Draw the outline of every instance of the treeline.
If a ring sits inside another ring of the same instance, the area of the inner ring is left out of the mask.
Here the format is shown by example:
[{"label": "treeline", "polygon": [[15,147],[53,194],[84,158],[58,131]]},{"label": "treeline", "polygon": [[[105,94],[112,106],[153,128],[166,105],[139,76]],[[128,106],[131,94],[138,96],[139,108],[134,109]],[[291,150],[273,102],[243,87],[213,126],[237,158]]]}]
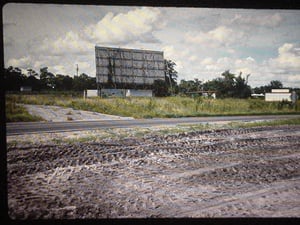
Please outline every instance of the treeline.
[{"label": "treeline", "polygon": [[49,90],[58,91],[82,91],[86,89],[97,89],[96,82],[96,78],[88,76],[87,74],[83,73],[78,76],[70,77],[72,76],[59,74],[54,75],[53,73],[48,71],[48,67],[44,67],[40,69],[39,73],[31,69],[27,69],[27,74],[22,73],[21,69],[14,67],[10,66],[10,67],[4,69],[4,73],[5,89],[7,91],[20,91],[20,88],[28,86],[31,87],[32,91],[51,91]]},{"label": "treeline", "polygon": [[225,72],[221,74],[221,77],[203,83],[197,79],[193,80],[185,81],[186,80],[181,80],[178,86],[178,93],[184,93],[202,91],[215,91],[218,97],[223,98],[229,98],[227,97],[235,98],[246,98],[250,97],[252,92],[251,88],[248,84],[248,80],[249,74],[244,78],[241,73],[237,76],[229,71],[225,71]]},{"label": "treeline", "polygon": [[[166,60],[165,80],[156,80],[151,87],[155,95],[160,97],[174,95],[190,95],[205,91],[210,91],[215,92],[218,98],[250,98],[252,93],[263,94],[271,91],[271,89],[283,88],[287,88],[289,87],[284,87],[281,81],[275,80],[264,86],[252,88],[248,83],[249,74],[243,77],[242,72],[238,75],[232,73],[228,70],[222,73],[221,76],[210,81],[202,82],[198,79],[190,80],[182,80],[177,84],[178,73],[174,68],[176,64],[170,60]],[[70,75],[54,74],[48,70],[48,67],[41,68],[39,73],[31,69],[28,69],[26,74],[22,73],[21,69],[11,66],[4,69],[5,91],[20,91],[21,86],[30,86],[33,91],[82,91],[88,89],[97,89],[96,78],[83,73],[78,76],[71,77]],[[294,88],[298,95],[300,96],[300,88]]]},{"label": "treeline", "polygon": [[[273,89],[288,88],[283,86],[282,82],[278,80],[273,80],[268,84],[263,86],[252,88],[248,83],[248,79],[250,74],[243,76],[241,72],[239,75],[234,74],[227,70],[221,74],[221,76],[210,81],[202,82],[198,79],[190,80],[181,80],[178,85],[176,81],[177,73],[173,73],[172,76],[166,76],[166,84],[169,80],[173,81],[168,85],[168,90],[167,95],[175,94],[184,95],[190,95],[194,93],[201,92],[210,91],[215,92],[218,98],[250,98],[252,93],[260,94],[264,94],[271,91]],[[300,94],[300,88],[289,88],[289,89],[297,91],[298,97]]]},{"label": "treeline", "polygon": [[[200,81],[199,79],[189,80],[181,80],[178,85],[178,81],[177,83],[178,74],[175,68],[176,64],[171,60],[166,60],[165,82],[157,82],[155,86],[154,92],[156,93],[156,96],[183,95],[194,95],[200,92],[209,91],[215,92],[218,98],[250,98],[252,93],[260,94],[264,94],[271,91],[273,89],[287,88],[289,87],[284,87],[281,81],[275,80],[272,81],[268,84],[263,86],[252,88],[248,83],[249,74],[243,77],[242,72],[238,75],[232,73],[228,70],[222,73],[220,77],[204,82]],[[288,88],[296,91],[299,97],[300,95],[300,88]]]},{"label": "treeline", "polygon": [[[283,86],[282,82],[278,80],[272,80],[269,84],[262,86],[253,88],[248,84],[248,80],[249,74],[243,77],[241,72],[238,76],[228,71],[223,72],[220,77],[203,83],[197,79],[187,81],[185,80],[181,80],[177,88],[177,93],[185,93],[201,91],[215,91],[219,99],[220,98],[249,98],[252,93],[260,94],[264,94],[269,92],[273,89],[289,88]],[[298,96],[300,93],[299,88],[293,88],[298,92]]]}]

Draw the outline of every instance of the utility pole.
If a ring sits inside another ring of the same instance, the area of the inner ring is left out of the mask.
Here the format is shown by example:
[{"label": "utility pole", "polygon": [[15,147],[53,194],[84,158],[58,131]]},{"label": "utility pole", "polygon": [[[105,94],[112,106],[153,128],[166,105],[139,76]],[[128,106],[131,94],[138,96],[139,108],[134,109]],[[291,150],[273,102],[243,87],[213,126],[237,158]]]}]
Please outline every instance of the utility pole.
[{"label": "utility pole", "polygon": [[78,64],[76,64],[76,75],[78,78],[78,70],[79,72]]}]

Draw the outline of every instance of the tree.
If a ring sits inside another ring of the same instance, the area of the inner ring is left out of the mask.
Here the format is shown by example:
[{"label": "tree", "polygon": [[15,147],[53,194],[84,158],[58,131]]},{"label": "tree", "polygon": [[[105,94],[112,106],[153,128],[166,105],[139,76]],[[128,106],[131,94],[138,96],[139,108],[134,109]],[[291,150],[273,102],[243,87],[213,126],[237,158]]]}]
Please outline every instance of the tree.
[{"label": "tree", "polygon": [[39,91],[41,87],[40,82],[41,81],[34,76],[29,76],[29,78],[28,76],[24,82],[25,87],[26,86],[30,86],[31,87],[33,91]]},{"label": "tree", "polygon": [[83,73],[78,76],[79,77],[74,77],[73,84],[73,89],[77,91],[82,91],[88,89],[96,89],[97,87],[96,82],[96,78],[90,77],[87,74]]},{"label": "tree", "polygon": [[198,91],[202,89],[202,84],[200,80],[196,79],[192,80],[184,81],[186,80],[181,80],[179,85],[178,86],[179,92],[184,93]]},{"label": "tree", "polygon": [[224,78],[221,80],[220,87],[220,92],[222,96],[227,97],[234,97],[235,91],[235,75],[229,72],[231,71],[227,70],[221,74]]},{"label": "tree", "polygon": [[206,90],[214,90],[217,92],[217,96],[223,98],[229,97],[233,98],[246,98],[251,96],[251,87],[247,84],[249,75],[251,74],[246,75],[246,79],[242,77],[242,73],[240,73],[236,78],[236,75],[231,73],[228,69],[227,71],[221,73],[222,77],[214,79],[203,84],[203,89]]},{"label": "tree", "polygon": [[279,89],[283,88],[283,85],[281,81],[277,80],[272,80],[268,85],[264,85],[264,86],[257,87],[253,89],[254,93],[270,93],[272,89]]},{"label": "tree", "polygon": [[177,85],[178,72],[175,69],[176,63],[171,60],[164,60],[165,66],[165,80],[169,87],[171,92],[174,93],[175,90]]},{"label": "tree", "polygon": [[27,69],[27,73],[28,77],[32,77],[30,76],[37,77],[38,75],[38,73],[32,69],[28,68],[30,69]]},{"label": "tree", "polygon": [[277,80],[273,80],[269,83],[271,84],[269,85],[271,89],[279,89],[283,88],[283,85],[281,81]]},{"label": "tree", "polygon": [[73,78],[67,75],[65,76],[66,75],[57,74],[55,78],[55,89],[58,90],[63,91],[72,90],[73,84]]},{"label": "tree", "polygon": [[4,69],[4,77],[5,87],[4,85],[5,90],[10,91],[20,91],[20,87],[23,86],[26,79],[26,77],[18,67],[14,67],[10,66],[6,69]]},{"label": "tree", "polygon": [[24,82],[25,87],[26,86],[30,86],[34,91],[39,91],[41,87],[41,83],[39,79],[35,78],[38,77],[38,73],[32,69],[28,68],[30,69],[27,69],[27,76]]},{"label": "tree", "polygon": [[203,89],[207,91],[211,90],[215,90],[217,92],[217,96],[223,98],[230,97],[234,97],[235,93],[235,75],[229,72],[231,71],[227,70],[220,75],[223,77],[216,78],[211,81],[207,81],[207,82],[203,84]]},{"label": "tree", "polygon": [[169,87],[167,83],[163,80],[155,80],[153,84],[153,90],[154,96],[159,97],[165,97],[170,95],[169,91]]},{"label": "tree", "polygon": [[249,73],[246,77],[246,79],[241,77],[242,73],[240,73],[238,77],[235,77],[234,92],[234,97],[243,98],[247,98],[251,96],[251,87],[247,84],[248,82],[248,78],[250,75]]},{"label": "tree", "polygon": [[53,73],[49,72],[48,71],[48,67],[44,67],[40,69],[40,79],[41,85],[43,89],[54,89],[55,87],[55,75]]}]

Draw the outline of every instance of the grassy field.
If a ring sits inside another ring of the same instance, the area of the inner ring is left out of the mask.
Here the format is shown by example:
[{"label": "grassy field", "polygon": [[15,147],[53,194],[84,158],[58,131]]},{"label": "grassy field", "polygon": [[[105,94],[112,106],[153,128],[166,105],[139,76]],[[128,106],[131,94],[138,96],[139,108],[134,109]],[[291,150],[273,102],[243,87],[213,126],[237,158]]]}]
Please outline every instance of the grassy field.
[{"label": "grassy field", "polygon": [[[46,105],[54,105],[68,107],[75,109],[91,111],[108,114],[138,118],[173,117],[184,117],[207,116],[230,115],[247,115],[270,114],[300,114],[300,101],[298,101],[296,107],[292,107],[288,105],[281,106],[279,103],[273,102],[266,102],[260,99],[210,99],[198,97],[197,98],[181,97],[148,98],[144,97],[116,98],[93,98],[85,99],[77,97],[52,95],[6,95],[6,114],[7,118],[13,121],[16,113],[12,108],[16,107],[16,103]],[[22,121],[27,121],[27,117]]]}]

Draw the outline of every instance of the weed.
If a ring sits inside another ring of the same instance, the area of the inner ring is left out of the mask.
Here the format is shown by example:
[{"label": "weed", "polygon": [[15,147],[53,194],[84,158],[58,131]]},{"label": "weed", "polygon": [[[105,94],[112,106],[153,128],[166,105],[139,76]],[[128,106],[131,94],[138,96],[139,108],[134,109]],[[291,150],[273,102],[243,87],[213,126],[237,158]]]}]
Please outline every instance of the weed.
[{"label": "weed", "polygon": [[246,123],[238,122],[232,122],[228,124],[230,128],[246,128],[264,126],[272,126],[289,125],[300,125],[300,118],[294,118],[292,119],[275,120],[267,121],[259,121]]},{"label": "weed", "polygon": [[17,104],[14,102],[6,102],[6,122],[25,122],[38,121],[42,121],[44,120],[42,117],[36,116],[29,114],[25,107],[22,106]]},{"label": "weed", "polygon": [[120,98],[102,98],[98,97],[90,99],[84,99],[79,97],[48,95],[7,95],[5,100],[9,103],[6,108],[10,111],[13,106],[9,104],[19,103],[44,105],[48,104],[66,107],[68,107],[79,110],[84,110],[114,115],[138,118],[153,118],[158,117],[162,118],[173,117],[213,116],[230,115],[243,115],[266,114],[300,114],[300,100],[297,104],[298,107],[278,107],[278,103],[266,102],[260,99],[211,99],[200,97],[193,98],[176,96],[157,98],[144,98],[140,97]]}]

